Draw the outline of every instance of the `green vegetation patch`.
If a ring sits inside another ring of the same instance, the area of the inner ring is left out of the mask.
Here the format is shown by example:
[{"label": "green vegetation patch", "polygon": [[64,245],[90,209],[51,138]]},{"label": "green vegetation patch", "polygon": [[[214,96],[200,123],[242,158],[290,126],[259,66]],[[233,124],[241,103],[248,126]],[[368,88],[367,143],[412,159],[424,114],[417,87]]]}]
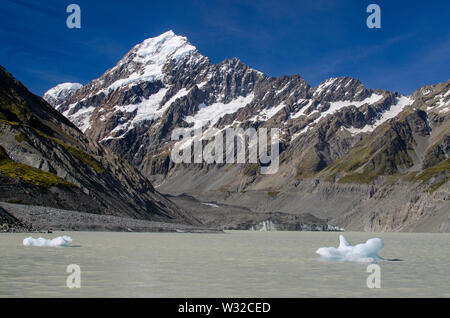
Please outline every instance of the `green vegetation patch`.
[{"label": "green vegetation patch", "polygon": [[73,155],[81,161],[87,165],[90,166],[99,174],[103,173],[105,169],[103,167],[99,162],[90,155],[87,153],[83,151],[78,148],[71,146],[67,144],[62,145]]},{"label": "green vegetation patch", "polygon": [[0,146],[0,162],[1,162],[5,160],[9,160],[9,158],[6,152],[3,147]]},{"label": "green vegetation patch", "polygon": [[0,98],[0,119],[15,122],[25,122],[29,118],[30,114],[30,109],[24,104],[26,103],[19,102],[11,97],[1,93]]},{"label": "green vegetation patch", "polygon": [[448,178],[447,176],[446,178],[439,182],[433,184],[429,187],[428,191],[432,193],[438,189],[440,187],[450,180],[449,176]]},{"label": "green vegetation patch", "polygon": [[52,173],[40,170],[41,169],[34,168],[24,164],[18,163],[10,159],[2,147],[0,147],[0,175],[8,178],[19,179],[27,183],[32,184],[37,186],[48,187],[61,185],[64,186],[76,186],[68,182],[63,179]]},{"label": "green vegetation patch", "polygon": [[447,176],[450,172],[450,158],[447,159],[437,164],[432,167],[426,169],[419,174],[413,179],[425,182],[429,181],[432,177],[440,176],[442,175]]},{"label": "green vegetation patch", "polygon": [[19,143],[23,143],[22,142],[27,140],[26,136],[21,132],[19,134],[15,136],[15,140]]},{"label": "green vegetation patch", "polygon": [[324,170],[327,176],[326,181],[334,181],[338,173],[347,172],[348,174],[339,179],[338,183],[370,183],[380,176],[395,176],[388,181],[395,182],[398,180],[399,168],[409,168],[413,166],[414,162],[408,152],[411,150],[410,145],[410,141],[407,136],[403,138],[395,132],[391,132],[387,127],[380,131],[380,136],[373,140],[367,137],[349,153],[336,160],[331,166]]},{"label": "green vegetation patch", "polygon": [[18,204],[23,204],[23,202],[24,201],[15,199],[11,199],[6,201],[7,203]]},{"label": "green vegetation patch", "polygon": [[3,125],[15,126],[19,126],[20,124],[19,122],[15,121],[10,121],[3,119],[0,118],[0,126]]},{"label": "green vegetation patch", "polygon": [[413,182],[415,178],[419,172],[420,171],[413,171],[407,174],[407,175],[403,177],[403,180],[409,182]]},{"label": "green vegetation patch", "polygon": [[100,162],[99,162],[86,152],[76,147],[72,146],[57,138],[49,136],[41,131],[35,129],[36,132],[43,137],[52,141],[62,146],[70,153],[75,157],[87,165],[91,167],[99,174],[103,173],[105,170],[103,167]]},{"label": "green vegetation patch", "polygon": [[366,143],[367,140],[364,140],[361,144],[357,146],[348,154],[338,159],[330,166],[325,171],[330,171],[329,179],[330,181],[334,179],[338,172],[352,172],[356,170],[368,162],[371,157],[376,153],[376,149],[374,147],[370,147]]},{"label": "green vegetation patch", "polygon": [[388,185],[393,185],[399,181],[404,175],[404,174],[397,173],[397,174],[392,175],[386,180],[385,184]]},{"label": "green vegetation patch", "polygon": [[433,192],[450,180],[450,158],[449,158],[433,166],[424,170],[419,174],[414,177],[411,181],[420,181],[424,184],[434,178],[438,179],[439,181],[433,183],[428,189],[428,191]]}]

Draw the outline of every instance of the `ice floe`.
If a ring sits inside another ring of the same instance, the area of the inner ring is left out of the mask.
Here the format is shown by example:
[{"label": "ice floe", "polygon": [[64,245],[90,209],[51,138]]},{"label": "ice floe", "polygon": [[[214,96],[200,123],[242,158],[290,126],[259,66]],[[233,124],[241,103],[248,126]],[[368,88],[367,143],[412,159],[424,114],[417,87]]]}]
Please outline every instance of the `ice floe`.
[{"label": "ice floe", "polygon": [[52,239],[46,239],[41,237],[37,239],[35,239],[31,237],[25,238],[23,241],[23,245],[26,246],[48,247],[65,247],[70,245],[72,241],[72,238],[68,236],[61,236],[63,237],[59,237]]},{"label": "ice floe", "polygon": [[322,259],[331,261],[346,262],[369,263],[375,262],[378,260],[384,260],[377,254],[384,246],[384,242],[378,238],[374,238],[370,239],[365,243],[358,244],[353,246],[349,243],[343,235],[339,236],[340,243],[338,248],[332,247],[321,247],[315,252],[320,255]]}]

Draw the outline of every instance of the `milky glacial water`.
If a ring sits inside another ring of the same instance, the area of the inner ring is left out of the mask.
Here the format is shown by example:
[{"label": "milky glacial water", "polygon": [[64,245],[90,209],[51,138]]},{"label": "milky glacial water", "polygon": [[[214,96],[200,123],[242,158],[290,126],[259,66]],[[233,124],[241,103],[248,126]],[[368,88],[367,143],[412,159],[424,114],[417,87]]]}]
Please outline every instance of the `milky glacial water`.
[{"label": "milky glacial water", "polygon": [[[381,261],[381,289],[368,289],[366,281],[370,273],[366,272],[367,264],[341,263],[319,261],[315,252],[319,247],[338,246],[340,233],[324,232],[266,232],[232,231],[224,234],[67,232],[40,235],[49,238],[66,235],[73,238],[72,247],[24,247],[21,242],[30,234],[0,234],[0,297],[325,297],[450,297],[450,234],[368,233],[343,233],[353,245],[374,237],[382,238],[385,245],[379,254],[386,259],[398,259],[394,261]],[[66,288],[66,269],[69,264],[78,264],[81,269],[81,289]]]}]

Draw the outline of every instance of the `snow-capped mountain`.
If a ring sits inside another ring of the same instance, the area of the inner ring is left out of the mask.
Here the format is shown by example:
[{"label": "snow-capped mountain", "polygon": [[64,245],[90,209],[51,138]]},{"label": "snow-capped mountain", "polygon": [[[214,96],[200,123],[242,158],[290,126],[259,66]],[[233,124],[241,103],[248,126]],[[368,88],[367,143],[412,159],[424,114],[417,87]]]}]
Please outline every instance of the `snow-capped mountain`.
[{"label": "snow-capped mountain", "polygon": [[43,99],[47,101],[47,102],[55,107],[59,105],[72,95],[79,89],[83,86],[79,83],[71,83],[67,82],[69,83],[63,83],[56,86],[47,91],[43,96]]},{"label": "snow-capped mountain", "polygon": [[[178,192],[207,191],[226,192],[282,188],[310,178],[345,183],[368,184],[380,177],[426,170],[431,165],[447,160],[449,153],[449,90],[450,82],[427,86],[408,96],[384,90],[366,88],[359,80],[347,77],[332,78],[325,80],[316,87],[312,87],[299,75],[273,78],[253,69],[234,57],[214,65],[183,37],[169,31],[159,36],[148,39],[132,48],[115,66],[65,99],[62,103],[52,103],[56,108],[88,135],[127,159],[149,177],[160,182],[161,190]],[[178,127],[201,127],[205,130],[212,127],[223,129],[230,127],[275,127],[281,129],[280,172],[272,176],[261,176],[250,166],[215,166],[214,172],[206,165],[175,165],[170,159],[170,151],[175,143],[171,141],[171,131]],[[286,210],[298,209],[298,205],[293,205]]]},{"label": "snow-capped mountain", "polygon": [[[171,129],[177,126],[210,127],[215,125],[221,128],[231,125],[262,124],[283,121],[282,130],[287,141],[292,141],[315,126],[323,119],[347,107],[353,106],[365,114],[354,119],[344,127],[352,133],[372,130],[413,102],[410,98],[386,91],[366,89],[358,80],[345,77],[328,79],[315,88],[310,87],[300,76],[287,76],[279,78],[271,78],[245,65],[237,59],[227,60],[215,66],[184,38],[169,31],[159,36],[148,39],[137,45],[119,61],[117,65],[95,80],[66,98],[65,102],[51,102],[55,107],[71,120],[83,131],[105,144],[114,144],[123,149],[123,142],[143,146],[130,153],[122,153],[140,165],[146,152],[156,150],[160,147],[160,143],[149,137],[154,129],[160,141],[166,142]],[[149,147],[141,143],[145,139],[151,139]],[[130,144],[125,148],[137,148]],[[55,88],[49,91],[59,91]]]}]

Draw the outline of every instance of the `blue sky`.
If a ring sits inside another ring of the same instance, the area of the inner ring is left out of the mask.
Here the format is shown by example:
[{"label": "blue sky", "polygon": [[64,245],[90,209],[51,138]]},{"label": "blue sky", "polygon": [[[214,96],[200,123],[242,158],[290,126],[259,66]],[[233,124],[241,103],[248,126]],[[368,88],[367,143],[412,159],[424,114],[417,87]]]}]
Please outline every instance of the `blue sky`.
[{"label": "blue sky", "polygon": [[[46,1],[24,0],[0,0],[0,63],[27,86],[32,92],[41,95],[48,89],[62,82],[78,82],[85,84],[116,64],[121,57],[136,44],[171,29],[177,34],[187,36],[189,40],[201,53],[217,63],[227,58],[237,57],[246,64],[271,76],[299,74],[314,86],[326,78],[345,75],[360,79],[366,87],[386,89],[408,94],[425,85],[449,80],[450,60],[450,32],[449,28],[450,0],[412,1],[351,0],[273,1],[241,0],[216,1],[212,0],[176,1],[132,1],[54,0]],[[67,29],[65,22],[67,17],[66,8],[71,3],[79,4],[82,11],[82,29]],[[381,8],[382,29],[369,29],[366,25],[366,6],[376,2]]]}]

